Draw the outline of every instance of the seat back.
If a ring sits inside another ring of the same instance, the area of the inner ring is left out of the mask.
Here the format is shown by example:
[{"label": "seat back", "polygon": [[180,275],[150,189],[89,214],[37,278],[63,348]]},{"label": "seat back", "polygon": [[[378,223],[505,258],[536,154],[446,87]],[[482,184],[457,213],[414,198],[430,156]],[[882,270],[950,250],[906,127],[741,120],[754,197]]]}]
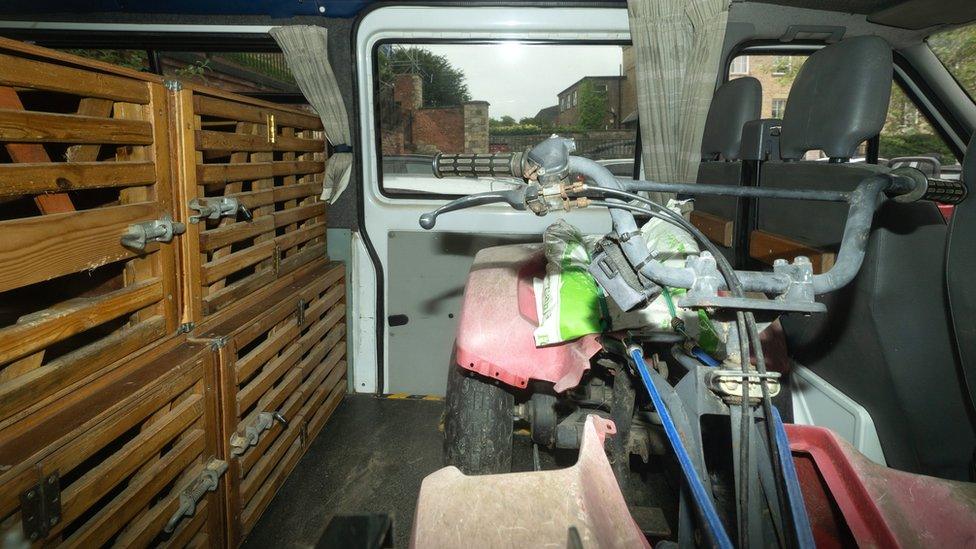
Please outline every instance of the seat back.
[{"label": "seat back", "polygon": [[[931,203],[904,204],[887,201],[877,213],[861,271],[850,286],[821,297],[829,312],[814,317],[786,316],[782,321],[792,356],[868,410],[874,422],[889,466],[908,471],[958,479],[966,477],[974,440],[958,380],[942,286],[946,228],[936,206]],[[788,98],[782,125],[780,145],[783,161],[765,163],[759,184],[764,187],[851,190],[866,177],[888,170],[876,165],[847,162],[861,142],[878,134],[884,124],[892,82],[892,58],[889,46],[878,37],[857,37],[827,47],[812,55],[801,68]],[[763,200],[758,204],[758,230],[750,242],[750,255],[770,261],[775,257],[815,254],[814,264],[827,271],[842,237],[847,210],[846,204]],[[808,150],[821,149],[832,158],[828,161],[800,161]]]},{"label": "seat back", "polygon": [[[699,167],[697,182],[702,184],[741,185],[743,176],[740,152],[743,127],[746,122],[759,118],[762,96],[761,83],[756,78],[745,77],[726,82],[716,90],[707,116],[701,151],[702,162]],[[734,261],[734,222],[737,218],[739,205],[736,198],[713,196],[701,196],[695,199],[695,212],[692,217],[693,222],[711,239],[715,242],[730,260]]]},{"label": "seat back", "polygon": [[[946,284],[953,331],[962,377],[971,406],[976,398],[976,287],[973,283],[973,273],[976,273],[976,246],[973,241],[976,236],[976,198],[971,196],[955,207],[949,227],[946,257]],[[976,183],[976,135],[969,143],[963,163],[962,172],[962,180],[972,194],[976,189],[971,189]]]}]

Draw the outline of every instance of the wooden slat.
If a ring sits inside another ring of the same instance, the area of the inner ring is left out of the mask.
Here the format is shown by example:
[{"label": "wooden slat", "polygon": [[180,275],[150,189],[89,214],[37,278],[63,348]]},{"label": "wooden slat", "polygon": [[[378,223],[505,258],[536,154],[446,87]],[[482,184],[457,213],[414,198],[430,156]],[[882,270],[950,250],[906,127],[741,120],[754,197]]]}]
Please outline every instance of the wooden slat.
[{"label": "wooden slat", "polygon": [[0,363],[4,363],[21,357],[108,321],[138,310],[163,299],[162,282],[157,278],[142,282],[94,298],[81,298],[62,304],[58,308],[41,311],[19,321],[15,324],[0,330]]},{"label": "wooden slat", "polygon": [[145,83],[122,77],[56,65],[48,62],[42,62],[8,55],[0,54],[0,85],[37,89],[112,100],[144,104],[149,103],[149,94]]},{"label": "wooden slat", "polygon": [[307,245],[300,251],[292,254],[285,258],[279,261],[278,275],[281,276],[290,272],[320,257],[326,257],[327,246],[325,241],[317,244]]},{"label": "wooden slat", "polygon": [[240,222],[200,232],[200,248],[205,251],[209,251],[232,244],[232,243],[255,237],[257,235],[274,231],[274,224],[272,216],[265,216],[255,219],[251,222]]},{"label": "wooden slat", "polygon": [[196,130],[195,135],[196,144],[198,150],[262,152],[281,151],[324,152],[324,140],[319,140],[279,137],[275,143],[270,143],[264,135],[244,135],[235,133],[204,130]]},{"label": "wooden slat", "polygon": [[113,74],[140,81],[156,82],[162,84],[163,80],[160,76],[150,73],[127,68],[112,64],[66,53],[7,38],[0,38],[0,49],[42,58],[46,61],[56,61],[78,67],[84,70],[92,70],[109,74]]},{"label": "wooden slat", "polygon": [[106,118],[0,109],[0,141],[23,143],[43,143],[47,142],[70,143],[129,144],[152,144],[152,128],[148,122],[129,120],[117,120]]},{"label": "wooden slat", "polygon": [[194,110],[199,115],[212,116],[232,120],[262,124],[266,123],[268,114],[274,114],[276,124],[280,126],[292,126],[305,129],[317,130],[322,128],[321,119],[314,114],[300,114],[293,112],[289,112],[276,108],[271,109],[247,105],[237,101],[229,101],[200,94],[195,94],[194,99]]},{"label": "wooden slat", "polygon": [[0,385],[0,418],[5,418],[23,408],[42,400],[54,392],[110,365],[114,362],[158,339],[165,334],[165,318],[155,317],[130,328],[125,328],[73,352],[58,358],[10,382]]},{"label": "wooden slat", "polygon": [[302,455],[301,439],[296,438],[285,455],[277,464],[273,472],[269,475],[271,480],[262,485],[255,495],[243,508],[240,515],[242,534],[246,536],[250,531],[286,478],[288,474],[295,466]]},{"label": "wooden slat", "polygon": [[277,187],[274,190],[274,198],[275,202],[281,202],[290,200],[303,199],[309,197],[317,197],[321,195],[322,187],[322,182],[315,182],[311,183],[296,184]]},{"label": "wooden slat", "polygon": [[242,298],[266,287],[275,280],[275,271],[267,270],[253,275],[229,285],[219,290],[211,292],[202,298],[202,310],[204,315],[211,315],[237,302]]},{"label": "wooden slat", "polygon": [[250,191],[227,193],[224,196],[228,198],[235,198],[251,210],[255,210],[263,206],[271,205],[275,202],[273,189],[259,189]]},{"label": "wooden slat", "polygon": [[275,238],[276,246],[281,250],[288,250],[298,245],[308,241],[314,238],[326,236],[326,223],[315,223],[300,229]]},{"label": "wooden slat", "polygon": [[288,162],[277,162],[224,164],[201,164],[197,166],[197,173],[198,181],[204,184],[219,183],[231,181],[244,181],[278,176],[297,175],[312,173],[322,173],[325,169],[325,163],[320,161],[292,161]]},{"label": "wooden slat", "polygon": [[[43,146],[36,144],[12,143],[5,143],[4,147],[14,163],[44,163],[52,161]],[[74,211],[74,206],[69,196],[65,193],[48,195],[38,195],[34,197],[34,201],[42,213],[60,213]],[[0,108],[5,109],[23,110],[24,108],[16,91],[9,87],[0,86]]]},{"label": "wooden slat", "polygon": [[833,252],[824,251],[807,245],[799,241],[761,230],[756,230],[751,233],[749,253],[752,258],[771,265],[777,259],[784,259],[791,261],[798,256],[805,256],[809,258],[812,264],[814,273],[818,274],[828,271],[834,264],[836,256]]},{"label": "wooden slat", "polygon": [[0,292],[69,274],[96,268],[115,261],[134,257],[136,253],[121,246],[120,239],[130,224],[155,219],[158,207],[151,202],[83,211],[10,220],[0,222],[0,263],[6,267],[0,270]]},{"label": "wooden slat", "polygon": [[207,263],[201,266],[202,284],[211,284],[233,273],[272,257],[274,253],[274,241],[269,241]]},{"label": "wooden slat", "polygon": [[733,230],[734,224],[732,220],[724,219],[708,213],[695,210],[691,212],[691,222],[707,237],[714,242],[725,247],[731,247],[733,243]]},{"label": "wooden slat", "polygon": [[[112,100],[84,97],[80,100],[78,108],[75,114],[79,115],[106,118],[111,116],[113,112],[115,104]],[[65,159],[69,162],[92,162],[98,160],[102,145],[98,144],[85,144],[83,145],[73,145],[68,148],[65,155]]]},{"label": "wooden slat", "polygon": [[152,162],[79,162],[77,163],[46,163],[4,164],[0,165],[0,196],[9,196],[71,191],[86,189],[135,186],[152,184],[155,180],[155,168]]},{"label": "wooden slat", "polygon": [[275,227],[277,228],[294,223],[321,216],[326,215],[327,205],[323,202],[317,202],[305,206],[277,212],[273,213],[275,220]]}]

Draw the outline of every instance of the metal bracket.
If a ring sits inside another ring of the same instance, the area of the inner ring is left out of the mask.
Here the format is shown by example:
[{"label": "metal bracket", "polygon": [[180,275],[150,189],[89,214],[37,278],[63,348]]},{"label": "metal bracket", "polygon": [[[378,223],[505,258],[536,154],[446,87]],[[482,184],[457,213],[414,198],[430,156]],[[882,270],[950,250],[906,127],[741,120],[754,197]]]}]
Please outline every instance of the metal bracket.
[{"label": "metal bracket", "polygon": [[243,434],[234,433],[229,440],[229,444],[231,448],[231,457],[238,457],[242,455],[248,448],[256,445],[260,439],[261,434],[272,427],[275,421],[281,423],[284,428],[288,428],[288,421],[279,411],[273,412],[260,412],[254,422],[246,427]]},{"label": "metal bracket", "polygon": [[194,198],[188,203],[189,208],[198,212],[197,214],[190,215],[188,219],[190,223],[198,223],[206,219],[217,220],[223,217],[235,217],[239,211],[247,222],[253,221],[253,217],[250,211],[237,198],[227,197],[211,197],[209,198]]},{"label": "metal bracket", "polygon": [[765,383],[768,388],[769,395],[774,398],[780,391],[779,379],[781,374],[777,372],[769,372],[762,374],[755,372],[748,372],[744,374],[741,370],[723,369],[713,369],[706,372],[705,379],[709,388],[725,400],[734,399],[741,400],[742,394],[742,383],[744,375],[748,378],[749,388],[749,400],[753,401],[762,397],[761,383]]},{"label": "metal bracket", "polygon": [[175,235],[183,234],[186,229],[185,224],[173,221],[167,213],[160,219],[130,225],[120,241],[122,246],[137,251],[143,251],[149,242],[170,242]]},{"label": "metal bracket", "polygon": [[226,346],[228,340],[227,336],[219,336],[221,337],[216,337],[211,340],[210,345],[212,351],[217,351],[222,348]]},{"label": "metal bracket", "polygon": [[297,317],[297,325],[300,326],[304,325],[305,321],[305,308],[307,304],[306,300],[303,298],[299,298],[296,311]]},{"label": "metal bracket", "polygon": [[185,517],[193,516],[197,504],[207,492],[215,491],[218,486],[219,478],[228,470],[228,462],[216,459],[212,459],[196,479],[179,494],[179,506],[164,527],[164,532],[168,534],[173,532],[180,521]]},{"label": "metal bracket", "polygon": [[275,115],[270,113],[267,116],[267,136],[268,142],[272,144],[276,143],[276,132],[277,134],[275,119]]},{"label": "metal bracket", "polygon": [[168,90],[173,92],[177,92],[183,90],[183,86],[181,82],[177,80],[165,80],[164,83],[164,87]]},{"label": "metal bracket", "polygon": [[187,322],[179,325],[177,329],[177,335],[189,333],[195,328],[195,322]]},{"label": "metal bracket", "polygon": [[32,542],[45,538],[51,530],[61,519],[61,507],[60,480],[58,472],[53,472],[38,483],[25,491],[20,495],[22,523],[24,535]]}]

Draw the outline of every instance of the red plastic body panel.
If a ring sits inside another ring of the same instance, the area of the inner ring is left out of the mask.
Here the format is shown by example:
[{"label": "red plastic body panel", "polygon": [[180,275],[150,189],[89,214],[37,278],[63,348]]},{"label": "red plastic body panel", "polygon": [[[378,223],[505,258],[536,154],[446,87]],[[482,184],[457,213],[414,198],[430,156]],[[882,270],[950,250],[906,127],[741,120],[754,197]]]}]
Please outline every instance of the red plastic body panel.
[{"label": "red plastic body panel", "polygon": [[897,471],[874,463],[827,429],[808,426],[785,425],[816,541],[818,547],[842,547],[853,543],[861,547],[931,547],[939,549],[976,546],[976,484],[957,482]]},{"label": "red plastic body panel", "polygon": [[561,392],[576,386],[589,366],[589,360],[601,347],[595,335],[588,335],[573,341],[541,348],[536,347],[533,333],[538,324],[532,280],[544,274],[545,262],[541,244],[501,246],[483,249],[477,254],[467,279],[456,341],[456,357],[458,365],[516,388],[525,388],[531,379],[554,382],[554,391]]},{"label": "red plastic body panel", "polygon": [[567,547],[570,526],[575,527],[583,548],[651,548],[631,516],[604,450],[605,437],[617,433],[613,422],[591,414],[586,420],[579,457],[575,465],[564,469],[479,476],[466,476],[453,466],[435,471],[423,480],[418,497],[410,544],[411,548],[498,547],[528,548],[545,547]]}]

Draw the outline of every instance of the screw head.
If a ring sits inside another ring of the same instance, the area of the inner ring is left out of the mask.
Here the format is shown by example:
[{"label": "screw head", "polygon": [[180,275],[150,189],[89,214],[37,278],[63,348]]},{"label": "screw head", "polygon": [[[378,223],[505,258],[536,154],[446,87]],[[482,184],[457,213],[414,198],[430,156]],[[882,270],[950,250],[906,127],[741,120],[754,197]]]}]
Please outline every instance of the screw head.
[{"label": "screw head", "polygon": [[57,516],[52,516],[49,520],[49,524],[53,526],[54,525],[57,523],[59,517]]},{"label": "screw head", "polygon": [[31,540],[33,541],[37,540],[39,536],[37,532],[31,532],[30,537]]},{"label": "screw head", "polygon": [[34,491],[32,490],[31,490],[26,493],[26,498],[29,500],[33,499],[35,495]]}]

